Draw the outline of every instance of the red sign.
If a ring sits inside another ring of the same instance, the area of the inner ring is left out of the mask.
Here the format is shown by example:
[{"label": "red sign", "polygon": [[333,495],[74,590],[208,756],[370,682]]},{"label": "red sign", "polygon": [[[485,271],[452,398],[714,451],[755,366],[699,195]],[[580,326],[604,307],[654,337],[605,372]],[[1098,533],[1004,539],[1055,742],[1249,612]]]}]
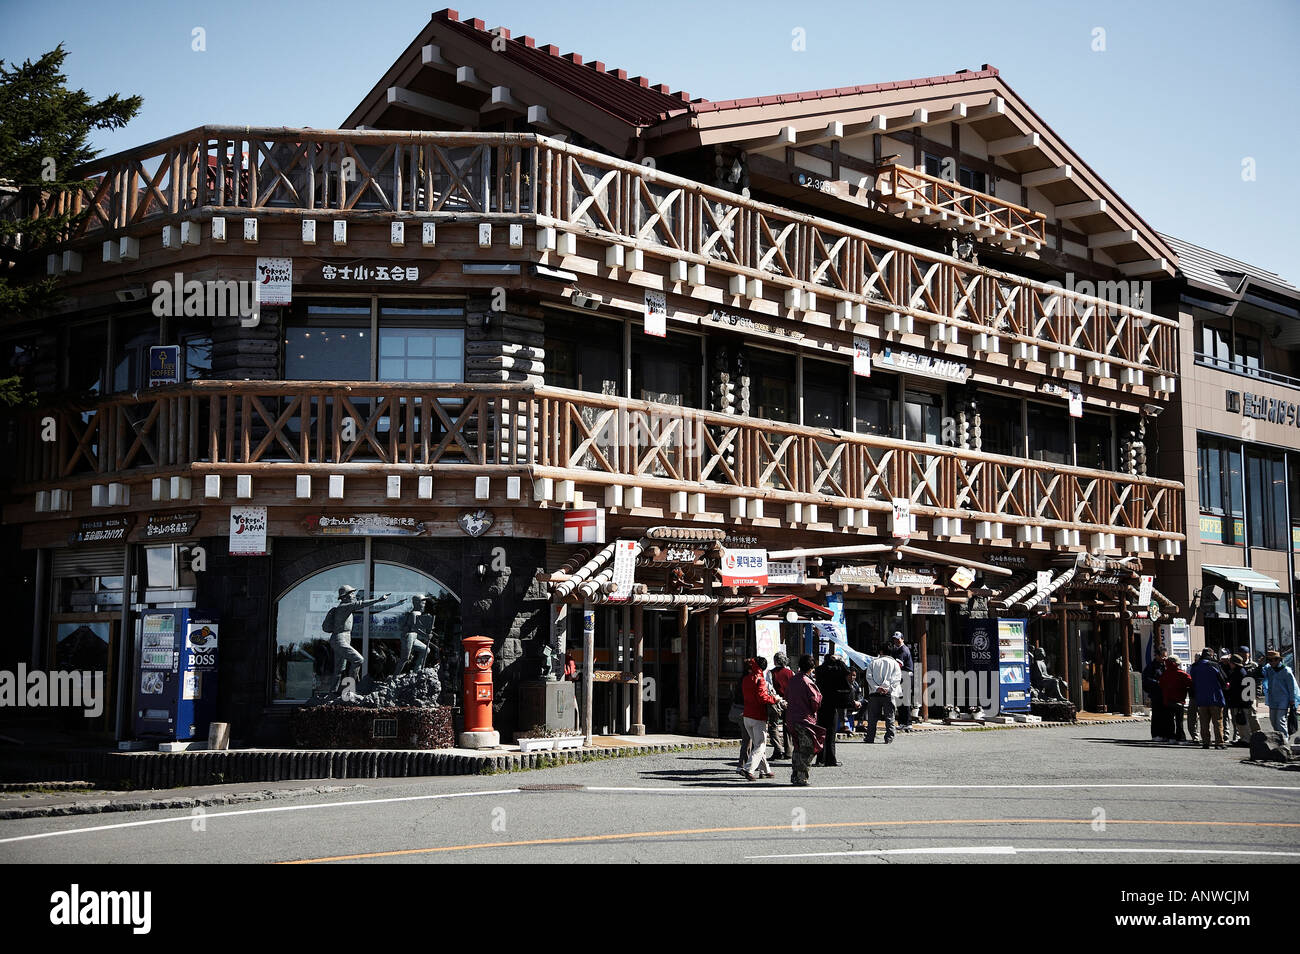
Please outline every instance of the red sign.
[{"label": "red sign", "polygon": [[731,587],[750,586],[768,586],[767,551],[764,549],[729,549],[724,551],[721,564],[722,585]]},{"label": "red sign", "polygon": [[564,515],[564,543],[605,543],[605,511],[599,508],[593,509],[567,511]]}]

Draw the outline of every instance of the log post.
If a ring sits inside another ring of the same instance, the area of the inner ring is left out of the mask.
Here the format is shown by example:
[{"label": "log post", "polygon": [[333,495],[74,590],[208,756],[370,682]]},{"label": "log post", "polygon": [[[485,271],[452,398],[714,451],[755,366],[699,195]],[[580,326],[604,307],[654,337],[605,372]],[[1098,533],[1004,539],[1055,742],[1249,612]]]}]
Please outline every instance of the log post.
[{"label": "log post", "polygon": [[634,686],[633,719],[632,734],[639,736],[645,735],[644,714],[644,609],[639,605],[633,609],[633,624],[634,669],[636,678]]}]

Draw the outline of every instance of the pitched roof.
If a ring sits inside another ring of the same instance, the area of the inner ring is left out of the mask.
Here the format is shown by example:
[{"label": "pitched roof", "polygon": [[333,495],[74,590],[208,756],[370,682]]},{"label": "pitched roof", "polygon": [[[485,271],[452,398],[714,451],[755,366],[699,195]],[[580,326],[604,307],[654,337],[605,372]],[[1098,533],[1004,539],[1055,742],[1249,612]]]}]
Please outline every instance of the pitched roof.
[{"label": "pitched roof", "polygon": [[779,105],[844,96],[938,85],[1000,75],[997,69],[984,64],[979,71],[961,70],[951,74],[901,81],[870,84],[719,101],[702,100],[688,106],[691,112],[700,113],[767,105]]},{"label": "pitched roof", "polygon": [[1277,274],[1166,234],[1160,233],[1162,237],[1177,254],[1180,268],[1187,278],[1200,284],[1235,297],[1239,292],[1244,278],[1252,278],[1300,294],[1300,289]]}]

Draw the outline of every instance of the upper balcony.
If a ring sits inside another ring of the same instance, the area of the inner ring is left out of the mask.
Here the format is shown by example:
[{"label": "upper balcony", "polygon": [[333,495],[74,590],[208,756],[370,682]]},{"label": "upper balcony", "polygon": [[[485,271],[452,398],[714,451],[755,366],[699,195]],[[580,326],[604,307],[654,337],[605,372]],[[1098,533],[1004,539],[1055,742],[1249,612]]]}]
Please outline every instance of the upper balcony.
[{"label": "upper balcony", "polygon": [[1046,240],[1046,216],[1042,213],[906,166],[891,164],[881,168],[877,184],[891,211],[904,217],[968,234],[1014,251],[1040,251]]},{"label": "upper balcony", "polygon": [[[102,240],[104,268],[122,268],[119,237],[154,243],[168,225],[164,245],[226,241],[225,219],[293,217],[421,222],[521,224],[533,234],[511,254],[606,279],[612,262],[646,274],[668,292],[716,298],[718,284],[752,311],[798,320],[819,314],[855,329],[874,322],[894,331],[911,328],[937,342],[957,341],[972,355],[1002,352],[1037,369],[1076,370],[1101,387],[1134,389],[1135,395],[1168,398],[1178,375],[1177,323],[1125,304],[965,262],[831,221],[771,205],[537,135],[203,127],[92,163],[81,172],[90,181],[84,192],[56,196],[48,211],[88,211],[67,240],[82,258],[50,255],[50,270],[100,267],[85,245]],[[895,169],[895,193],[952,218],[956,226],[1005,234],[1009,241],[1036,241],[1042,226],[1033,214],[929,182],[919,173]],[[463,254],[499,261],[499,250],[470,247]],[[224,231],[213,237],[211,219],[219,220]],[[229,244],[247,253],[235,231]]]},{"label": "upper balcony", "polygon": [[990,454],[547,387],[349,382],[200,382],[31,411],[18,429],[16,489],[19,495],[173,477],[200,479],[209,475],[248,475],[265,491],[267,479],[291,497],[296,474],[374,477],[433,475],[436,481],[496,474],[527,474],[539,499],[572,502],[557,490],[569,481],[589,498],[609,500],[605,488],[621,487],[615,498],[628,507],[644,505],[705,520],[764,519],[853,533],[884,527],[894,499],[908,498],[923,532],[960,542],[1009,543],[1172,555],[1183,538],[1183,487],[1176,482]]}]

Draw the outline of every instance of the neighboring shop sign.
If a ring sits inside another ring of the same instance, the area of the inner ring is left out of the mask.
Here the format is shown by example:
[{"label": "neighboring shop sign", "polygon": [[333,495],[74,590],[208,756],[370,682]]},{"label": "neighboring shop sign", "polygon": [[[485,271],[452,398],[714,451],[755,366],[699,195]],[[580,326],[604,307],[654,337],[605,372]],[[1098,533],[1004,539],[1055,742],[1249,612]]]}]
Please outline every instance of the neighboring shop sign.
[{"label": "neighboring shop sign", "polygon": [[798,340],[804,338],[804,333],[800,331],[789,329],[754,320],[749,317],[715,309],[701,319],[703,323],[725,327],[729,327],[773,338]]},{"label": "neighboring shop sign", "polygon": [[906,540],[910,538],[911,528],[910,498],[892,498],[892,520],[891,525],[892,535],[895,539]]},{"label": "neighboring shop sign", "polygon": [[1028,654],[1026,635],[1026,621],[1021,619],[1002,619],[997,621],[998,665],[1000,694],[999,698],[1001,711],[1027,711],[1030,707],[1030,688]]},{"label": "neighboring shop sign", "polygon": [[722,585],[731,587],[752,586],[768,586],[767,549],[730,549],[723,552],[721,563]]},{"label": "neighboring shop sign", "polygon": [[166,345],[164,346],[150,346],[148,352],[148,387],[180,383],[180,345]]},{"label": "neighboring shop sign", "polygon": [[1143,575],[1139,577],[1140,581],[1138,602],[1140,606],[1145,607],[1152,602],[1152,594],[1154,577],[1150,575]]},{"label": "neighboring shop sign", "polygon": [[[426,535],[429,531],[426,524],[412,516],[377,513],[355,514],[326,514],[310,516],[304,521],[307,533],[314,536],[415,536]],[[492,522],[489,511],[487,517],[485,530]],[[474,536],[480,535],[465,529]]]},{"label": "neighboring shop sign", "polygon": [[1183,662],[1186,667],[1191,665],[1190,630],[1186,619],[1176,618],[1167,624],[1161,625],[1160,632],[1164,647],[1169,654],[1175,656]]},{"label": "neighboring shop sign", "polygon": [[954,586],[965,589],[970,587],[974,580],[975,574],[974,569],[964,566],[960,566],[954,571],[951,577],[951,581]]},{"label": "neighboring shop sign", "polygon": [[186,538],[192,535],[199,519],[198,511],[174,511],[165,513],[150,513],[141,534],[140,542],[150,542],[167,541]]},{"label": "neighboring shop sign", "polygon": [[123,515],[110,517],[88,518],[79,521],[77,530],[69,536],[72,544],[96,543],[122,543],[126,541],[127,535],[134,521],[134,515]]},{"label": "neighboring shop sign", "polygon": [[608,602],[627,602],[631,597],[634,580],[636,557],[636,542],[632,540],[616,540],[615,545],[612,581],[614,588],[605,597]]},{"label": "neighboring shop sign", "polygon": [[965,364],[934,356],[894,350],[887,346],[883,352],[875,356],[874,361],[877,365],[890,370],[919,375],[936,379],[964,383],[970,375],[970,368]]},{"label": "neighboring shop sign", "polygon": [[1226,393],[1227,410],[1231,412],[1239,411],[1245,417],[1286,426],[1300,426],[1300,408],[1294,403],[1247,392],[1241,393],[1229,389]]},{"label": "neighboring shop sign", "polygon": [[665,293],[648,291],[644,292],[644,307],[645,311],[644,328],[644,333],[648,335],[662,338],[666,336],[667,306]]},{"label": "neighboring shop sign", "polygon": [[806,580],[806,567],[804,558],[798,558],[791,561],[768,561],[768,578],[769,584],[803,584]]},{"label": "neighboring shop sign", "polygon": [[765,658],[768,662],[769,672],[773,667],[773,661],[776,654],[780,652],[785,652],[785,644],[781,641],[782,624],[780,620],[769,620],[759,619],[754,621],[756,655]]},{"label": "neighboring shop sign", "polygon": [[605,510],[601,508],[589,509],[565,511],[563,517],[563,543],[605,543]]},{"label": "neighboring shop sign", "polygon": [[924,587],[936,585],[936,575],[934,570],[929,568],[917,568],[895,567],[890,570],[887,579],[887,584],[891,586],[908,587]]},{"label": "neighboring shop sign", "polygon": [[1024,555],[997,551],[990,551],[985,554],[984,561],[992,565],[1013,569],[1025,569],[1027,565],[1027,559]]},{"label": "neighboring shop sign", "polygon": [[[1225,518],[1217,515],[1200,514],[1199,519],[1200,538],[1202,542],[1240,546],[1244,544],[1244,518],[1231,517],[1232,523],[1231,537],[1225,538],[1224,530]],[[1297,539],[1297,528],[1293,528],[1293,545],[1294,549],[1300,549],[1300,539]]]},{"label": "neighboring shop sign", "polygon": [[842,585],[885,586],[885,581],[880,575],[877,567],[873,565],[865,566],[842,566],[833,571],[830,578],[832,584]]},{"label": "neighboring shop sign", "polygon": [[263,556],[267,554],[267,529],[268,525],[267,508],[263,506],[237,506],[230,509],[229,555]]},{"label": "neighboring shop sign", "polygon": [[862,336],[854,336],[854,349],[853,372],[855,376],[870,377],[872,366],[872,355],[870,339]]},{"label": "neighboring shop sign", "polygon": [[1064,398],[1068,403],[1070,417],[1078,418],[1082,417],[1083,409],[1082,392],[1077,384],[1061,384],[1050,380],[1039,384],[1039,393]]},{"label": "neighboring shop sign", "polygon": [[293,258],[281,258],[259,257],[256,262],[257,300],[260,305],[288,305],[292,303]]},{"label": "neighboring shop sign", "polygon": [[936,594],[915,594],[910,597],[912,615],[941,616],[946,615],[946,602],[944,597]]},{"label": "neighboring shop sign", "polygon": [[[493,512],[484,508],[462,512],[457,519],[458,524],[466,534],[472,537],[477,537],[483,535],[493,526],[495,519]],[[417,524],[421,529],[416,533],[403,535],[417,535],[423,532],[423,524]],[[381,534],[366,531],[365,535],[393,535],[387,533]]]},{"label": "neighboring shop sign", "polygon": [[398,262],[389,264],[363,265],[322,263],[320,277],[323,282],[338,284],[349,282],[385,282],[395,285],[413,284],[419,281],[419,267]]}]

